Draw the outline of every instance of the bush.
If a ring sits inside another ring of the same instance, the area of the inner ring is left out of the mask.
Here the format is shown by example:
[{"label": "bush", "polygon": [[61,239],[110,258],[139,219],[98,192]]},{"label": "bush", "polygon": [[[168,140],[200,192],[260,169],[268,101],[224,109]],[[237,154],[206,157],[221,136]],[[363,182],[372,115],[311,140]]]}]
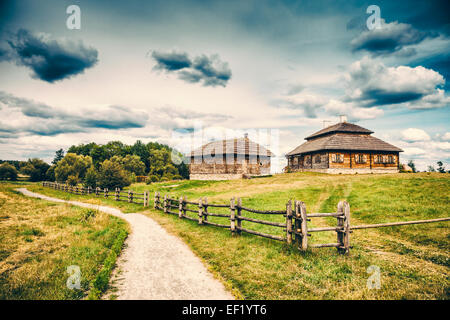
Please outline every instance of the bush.
[{"label": "bush", "polygon": [[6,162],[0,165],[0,180],[10,180],[14,181],[17,180],[17,172],[16,168],[12,165]]},{"label": "bush", "polygon": [[115,161],[106,160],[102,163],[98,174],[98,178],[97,183],[101,188],[107,188],[111,190],[115,188],[122,188],[131,184],[131,182],[128,176],[128,172],[124,170],[120,163]]},{"label": "bush", "polygon": [[83,183],[85,187],[89,187],[94,188],[97,186],[97,173],[94,167],[92,165],[87,171]]},{"label": "bush", "polygon": [[159,177],[155,175],[149,175],[151,176],[147,177],[146,182],[146,184],[150,184],[154,182],[158,182],[159,181]]},{"label": "bush", "polygon": [[58,182],[62,182],[67,180],[70,175],[75,176],[83,180],[88,169],[93,166],[92,159],[90,156],[77,155],[73,153],[67,153],[63,159],[59,161],[55,168],[55,177]]},{"label": "bush", "polygon": [[67,178],[66,183],[71,186],[75,186],[79,183],[79,179],[78,176],[71,175]]}]

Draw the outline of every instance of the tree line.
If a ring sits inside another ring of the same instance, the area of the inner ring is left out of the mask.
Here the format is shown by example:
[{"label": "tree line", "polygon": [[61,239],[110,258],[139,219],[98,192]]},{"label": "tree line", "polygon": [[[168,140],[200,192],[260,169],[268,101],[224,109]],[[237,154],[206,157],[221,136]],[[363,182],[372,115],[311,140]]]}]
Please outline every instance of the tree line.
[{"label": "tree line", "polygon": [[26,161],[6,161],[0,165],[0,180],[16,180],[18,172],[29,176],[31,181],[41,181],[46,180],[75,185],[81,183],[86,186],[106,188],[125,187],[136,181],[138,176],[147,176],[146,183],[189,178],[189,169],[185,163],[175,164],[171,161],[173,154],[179,157],[183,157],[180,153],[166,145],[155,142],[145,144],[138,140],[131,146],[118,141],[111,141],[104,145],[93,143],[74,145],[67,150],[67,155],[63,149],[57,150],[51,165],[37,158]]}]

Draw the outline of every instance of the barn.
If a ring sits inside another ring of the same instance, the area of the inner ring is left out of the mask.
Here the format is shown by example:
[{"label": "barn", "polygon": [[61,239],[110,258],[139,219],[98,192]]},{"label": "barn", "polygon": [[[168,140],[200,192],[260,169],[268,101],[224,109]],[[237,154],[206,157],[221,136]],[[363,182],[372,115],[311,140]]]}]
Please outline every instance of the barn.
[{"label": "barn", "polygon": [[312,134],[305,138],[306,142],[297,147],[286,155],[288,162],[287,170],[292,171],[309,171],[329,173],[394,173],[399,171],[399,153],[403,151],[399,148],[377,138],[371,135],[374,132],[360,126],[345,121],[332,125]]},{"label": "barn", "polygon": [[190,155],[190,162],[189,167],[191,180],[225,180],[247,178],[254,176],[262,176],[270,174],[272,152],[264,147],[249,139],[246,133],[244,137],[232,139],[210,142],[197,149],[192,151]]}]

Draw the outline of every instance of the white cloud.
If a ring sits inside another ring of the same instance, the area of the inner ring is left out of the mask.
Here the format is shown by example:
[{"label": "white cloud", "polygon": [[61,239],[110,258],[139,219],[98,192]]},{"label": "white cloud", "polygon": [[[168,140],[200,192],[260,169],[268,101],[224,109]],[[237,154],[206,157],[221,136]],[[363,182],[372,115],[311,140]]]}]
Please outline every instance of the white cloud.
[{"label": "white cloud", "polygon": [[385,66],[381,61],[372,59],[366,56],[362,60],[354,62],[350,67],[348,72],[345,76],[347,83],[347,88],[346,93],[349,99],[354,101],[358,101],[366,106],[377,106],[404,103],[418,100],[424,98],[428,108],[435,108],[442,107],[442,98],[444,94],[443,90],[439,91],[436,87],[446,84],[443,76],[436,71],[420,66],[413,68],[407,66],[389,67]]},{"label": "white cloud", "polygon": [[430,137],[424,130],[416,128],[409,128],[407,129],[402,131],[401,133],[403,140],[410,142],[423,141],[429,141]]}]

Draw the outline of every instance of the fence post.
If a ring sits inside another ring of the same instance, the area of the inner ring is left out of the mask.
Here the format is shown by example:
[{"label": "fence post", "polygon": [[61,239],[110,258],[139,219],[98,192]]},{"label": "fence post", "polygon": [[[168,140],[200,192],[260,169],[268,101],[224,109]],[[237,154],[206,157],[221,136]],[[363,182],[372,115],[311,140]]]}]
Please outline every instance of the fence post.
[{"label": "fence post", "polygon": [[236,235],[236,216],[235,203],[235,199],[233,196],[230,200],[230,229],[233,236]]},{"label": "fence post", "polygon": [[198,215],[198,224],[202,225],[203,223],[203,212],[202,199],[200,196],[199,200]]},{"label": "fence post", "polygon": [[337,227],[340,228],[337,232],[337,240],[340,245],[337,249],[339,253],[344,254],[349,253],[350,245],[350,205],[345,201],[340,201],[338,205],[337,212],[342,215],[337,217]]},{"label": "fence post", "polygon": [[237,200],[237,216],[236,231],[236,232],[239,236],[241,233],[242,220],[238,218],[240,218],[242,214],[242,210],[241,208],[242,202],[240,197],[238,197]]},{"label": "fence post", "polygon": [[187,205],[186,196],[183,196],[183,217],[187,216],[186,215],[186,213]]},{"label": "fence post", "polygon": [[208,210],[208,202],[207,197],[204,197],[203,204],[204,209],[203,212],[203,221],[208,221],[208,214],[207,216]]},{"label": "fence post", "polygon": [[287,244],[291,244],[292,242],[292,200],[290,200],[287,202],[286,209],[286,240]]},{"label": "fence post", "polygon": [[304,202],[300,201],[296,201],[296,224],[295,228],[297,235],[296,233],[296,238],[298,246],[298,249],[302,251],[306,251],[307,249],[308,236],[307,231],[307,221],[306,206]]},{"label": "fence post", "polygon": [[154,209],[158,209],[158,204],[157,206],[158,202],[158,193],[159,192],[155,191],[154,198]]},{"label": "fence post", "polygon": [[133,197],[132,192],[130,189],[128,192],[128,201],[130,204],[133,200],[132,201]]},{"label": "fence post", "polygon": [[119,201],[119,192],[117,186],[115,189],[115,201]]},{"label": "fence post", "polygon": [[179,200],[179,210],[178,215],[180,219],[183,217],[183,197],[180,197]]},{"label": "fence post", "polygon": [[166,213],[167,213],[167,195],[164,195],[163,208],[163,212]]}]

